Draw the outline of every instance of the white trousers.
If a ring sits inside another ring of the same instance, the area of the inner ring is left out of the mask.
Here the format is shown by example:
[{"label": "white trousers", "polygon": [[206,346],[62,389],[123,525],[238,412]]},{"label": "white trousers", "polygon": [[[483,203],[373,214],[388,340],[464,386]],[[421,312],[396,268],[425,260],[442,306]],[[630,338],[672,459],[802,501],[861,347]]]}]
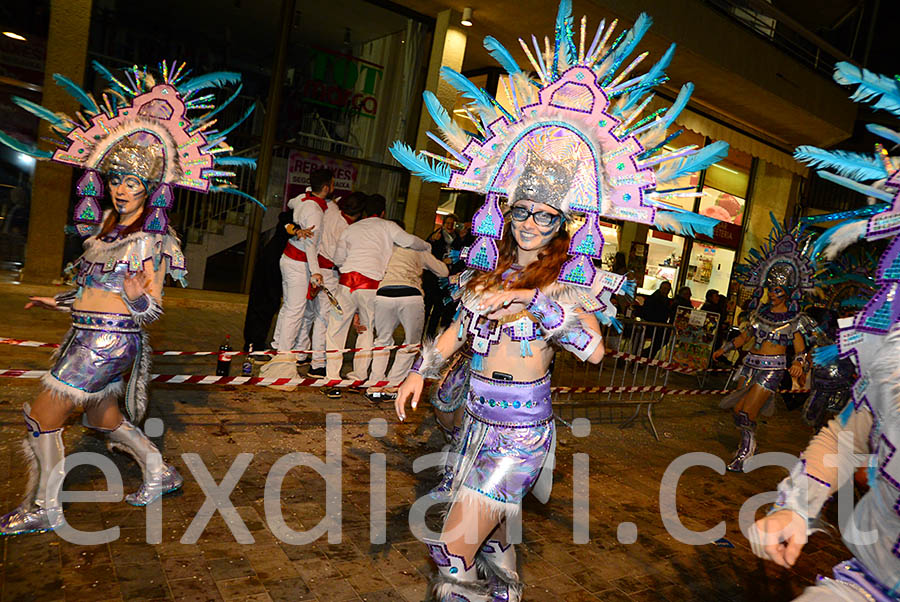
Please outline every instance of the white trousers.
[{"label": "white trousers", "polygon": [[[297,349],[310,349],[314,351],[310,367],[314,369],[324,368],[326,364],[325,360],[326,338],[327,325],[332,306],[324,292],[320,291],[314,299],[308,301],[297,343]],[[331,269],[322,269],[323,284],[335,295],[337,295],[338,281],[338,273]]]},{"label": "white trousers", "polygon": [[[279,351],[287,351],[298,349],[298,341],[301,337],[301,328],[307,304],[307,296],[309,281],[308,263],[282,255],[279,262],[282,275],[283,293],[282,304],[277,317],[272,346]],[[308,343],[308,331],[306,337]]]},{"label": "white trousers", "polygon": [[[404,344],[410,345],[420,343],[424,327],[425,310],[423,295],[402,297],[392,297],[376,296],[374,304],[374,327],[375,333],[374,346],[388,346],[394,343],[393,335],[398,325],[402,325],[404,332]],[[404,348],[396,351],[394,360],[387,380],[394,382],[404,380],[418,352],[417,349]],[[374,381],[384,380],[391,352],[386,350],[374,352],[370,379]]]},{"label": "white trousers", "polygon": [[[340,349],[346,346],[348,333],[353,321],[353,316],[358,312],[360,322],[366,329],[357,339],[356,348],[371,348],[374,337],[372,324],[374,301],[376,297],[376,291],[372,289],[361,289],[351,292],[349,288],[340,284],[334,292],[343,311],[341,315],[334,311],[329,311],[328,324],[326,332],[326,349]],[[366,380],[372,352],[358,352],[353,355],[353,370],[347,377],[353,380]],[[326,374],[328,379],[341,379],[340,372],[343,362],[343,353],[328,353],[326,361]]]}]

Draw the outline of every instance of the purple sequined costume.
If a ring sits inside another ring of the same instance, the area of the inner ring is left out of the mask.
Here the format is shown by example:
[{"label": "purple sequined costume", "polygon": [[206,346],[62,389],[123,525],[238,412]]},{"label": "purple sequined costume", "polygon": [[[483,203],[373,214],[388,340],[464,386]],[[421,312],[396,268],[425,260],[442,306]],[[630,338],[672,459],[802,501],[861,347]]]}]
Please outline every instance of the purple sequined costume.
[{"label": "purple sequined costume", "polygon": [[550,459],[550,467],[555,449],[555,432],[551,402],[550,379],[549,374],[534,382],[517,382],[492,379],[473,372],[471,377],[460,451],[455,467],[453,499],[460,497],[473,497],[495,512],[518,512],[525,495],[534,488],[535,495],[544,502],[549,497],[552,480],[552,470],[542,470]]}]

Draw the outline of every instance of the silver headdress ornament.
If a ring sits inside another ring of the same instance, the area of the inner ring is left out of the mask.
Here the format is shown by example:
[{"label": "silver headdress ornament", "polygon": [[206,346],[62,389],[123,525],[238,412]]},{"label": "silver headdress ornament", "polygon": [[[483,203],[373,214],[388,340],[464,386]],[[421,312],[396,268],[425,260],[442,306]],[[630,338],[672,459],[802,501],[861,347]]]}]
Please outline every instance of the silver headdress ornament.
[{"label": "silver headdress ornament", "polygon": [[145,145],[134,142],[126,138],[116,143],[100,163],[99,171],[103,173],[114,173],[124,175],[134,175],[148,182],[158,183],[163,178],[165,167],[165,161],[160,144],[151,144]]},{"label": "silver headdress ornament", "polygon": [[573,172],[562,163],[544,159],[535,152],[531,150],[528,154],[526,163],[520,175],[511,200],[512,203],[519,200],[528,200],[545,204],[553,207],[562,213],[564,209],[564,201],[570,190],[573,178]]},{"label": "silver headdress ornament", "polygon": [[785,290],[789,297],[788,307],[790,311],[799,311],[803,295],[812,291],[815,287],[814,277],[815,269],[811,260],[812,250],[812,234],[805,230],[803,226],[785,227],[770,213],[773,228],[759,250],[751,249],[745,263],[735,266],[735,278],[744,286],[754,289],[746,309],[755,309],[759,306],[765,289],[779,287]]}]

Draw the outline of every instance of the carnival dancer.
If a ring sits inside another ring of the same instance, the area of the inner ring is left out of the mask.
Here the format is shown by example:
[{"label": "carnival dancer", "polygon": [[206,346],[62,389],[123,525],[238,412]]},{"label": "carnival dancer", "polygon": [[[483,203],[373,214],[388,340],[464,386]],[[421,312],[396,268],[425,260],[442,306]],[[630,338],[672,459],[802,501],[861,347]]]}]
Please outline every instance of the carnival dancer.
[{"label": "carnival dancer", "polygon": [[470,269],[460,275],[461,303],[456,320],[432,343],[425,344],[411,374],[401,386],[395,403],[399,419],[405,420],[407,403],[417,406],[426,378],[439,378],[452,357],[467,343],[473,352],[467,378],[454,379],[467,393],[459,454],[453,466],[449,497],[451,505],[440,538],[425,542],[438,569],[434,591],[439,600],[519,600],[521,592],[514,546],[506,538],[504,517],[520,512],[523,497],[531,490],[543,503],[549,498],[555,442],[549,370],[557,344],[584,361],[599,362],[604,353],[599,324],[615,324],[614,295],[634,291],[626,277],[595,269],[593,260],[602,258],[603,239],[598,220],[602,216],[647,224],[681,233],[710,232],[717,220],[673,208],[662,200],[698,194],[670,188],[665,183],[716,162],[727,154],[727,144],[664,150],[676,136],[667,130],[686,103],[693,86],[685,85],[673,107],[642,116],[650,89],[663,77],[675,46],[644,74],[628,78],[639,59],[618,72],[646,32],[651,20],[642,13],[632,29],[609,44],[614,27],[601,24],[591,45],[573,41],[571,2],[560,3],[553,54],[534,57],[526,46],[526,54],[538,78],[534,81],[493,37],[485,38],[485,47],[510,74],[503,82],[513,101],[508,109],[452,69],[442,68],[442,78],[465,94],[465,110],[474,127],[464,129],[452,121],[431,92],[425,92],[425,104],[443,136],[432,136],[450,156],[414,152],[399,141],[391,149],[393,156],[417,176],[446,186],[485,194],[485,202],[473,218],[472,232],[477,237],[464,256]]},{"label": "carnival dancer", "polygon": [[363,212],[366,195],[361,192],[354,192],[336,201],[329,199],[322,221],[322,230],[318,252],[318,260],[322,277],[322,287],[313,291],[313,298],[308,300],[300,333],[298,347],[304,348],[308,345],[313,352],[308,376],[325,377],[325,355],[328,318],[331,311],[337,311],[335,306],[339,280],[339,272],[334,262],[338,240],[345,229],[360,218]]},{"label": "carnival dancer", "polygon": [[[876,278],[878,289],[860,312],[841,326],[836,345],[816,351],[816,364],[846,357],[855,361],[859,375],[852,387],[852,399],[837,419],[831,420],[812,440],[789,476],[778,485],[779,496],[768,516],[757,522],[750,535],[753,553],[787,568],[794,565],[809,535],[817,530],[817,518],[825,502],[843,486],[851,486],[856,467],[867,462],[869,489],[853,509],[852,520],[842,523],[844,542],[855,557],[833,567],[833,577],[821,577],[796,600],[811,602],[838,600],[852,602],[897,600],[900,589],[900,563],[898,559],[900,474],[894,454],[900,442],[900,410],[897,405],[900,368],[900,305],[897,293],[900,286],[900,238],[896,237],[900,216],[900,157],[891,157],[879,143],[873,155],[799,147],[794,157],[819,168],[819,176],[866,195],[871,201],[865,208],[827,216],[832,220],[848,220],[821,235],[814,250],[832,258],[857,240],[892,239],[879,263]],[[852,99],[870,101],[900,117],[900,96],[893,80],[846,63],[837,63],[834,78],[840,84],[858,86]],[[869,124],[868,129],[893,144],[900,139],[900,133],[881,125]]]},{"label": "carnival dancer", "polygon": [[[43,391],[23,408],[27,434],[23,447],[31,474],[24,501],[17,509],[0,518],[0,535],[50,531],[64,523],[58,492],[66,473],[62,429],[75,409],[83,410],[83,425],[106,435],[108,448],[129,453],[142,468],[143,480],[137,491],[124,497],[128,503],[141,507],[183,486],[177,469],[163,461],[159,451],[138,426],[147,411],[147,379],[150,372],[150,349],[145,326],[162,315],[162,287],[167,274],[185,284],[186,267],[179,242],[168,222],[166,211],[172,205],[174,186],[200,191],[238,192],[226,183],[234,166],[252,164],[252,160],[228,156],[232,149],[225,143],[225,133],[202,133],[211,123],[212,95],[197,95],[211,88],[240,83],[239,74],[218,73],[188,78],[182,65],[161,63],[161,79],[134,66],[121,80],[95,62],[94,67],[111,87],[102,93],[103,105],[59,73],[53,78],[83,104],[77,121],[14,96],[14,103],[50,122],[61,149],[52,153],[25,146],[0,132],[0,141],[32,156],[86,168],[75,189],[81,199],[75,210],[76,229],[85,236],[85,253],[71,266],[78,288],[51,297],[32,297],[25,308],[41,307],[71,312],[72,325],[42,382]],[[100,203],[107,187],[114,208],[101,217]],[[124,394],[128,419],[119,411],[118,398]],[[204,113],[192,121],[185,113],[199,110]]]},{"label": "carnival dancer", "polygon": [[322,233],[322,220],[327,207],[326,200],[334,191],[334,176],[332,171],[327,169],[317,169],[310,174],[310,190],[288,202],[288,206],[293,212],[293,221],[302,229],[311,230],[312,236],[305,238],[294,236],[289,240],[280,261],[283,283],[283,299],[276,323],[272,345],[277,351],[286,352],[300,348],[308,348],[310,333],[300,331],[307,303],[312,294],[312,289],[321,287],[323,283],[322,268],[319,264],[319,246]]},{"label": "carnival dancer", "polygon": [[[737,383],[737,389],[723,399],[719,407],[732,410],[734,423],[741,435],[739,446],[727,468],[731,472],[742,472],[745,461],[757,452],[756,428],[758,415],[770,416],[774,411],[774,395],[786,373],[803,382],[811,364],[810,348],[816,332],[816,323],[798,308],[803,294],[812,290],[814,269],[808,254],[811,247],[811,236],[800,228],[786,229],[772,216],[774,227],[761,251],[751,253],[746,266],[739,266],[737,270],[741,284],[752,288],[753,292],[747,307],[752,313],[743,326],[740,334],[713,353],[712,360],[751,341],[754,345],[730,378]],[[793,348],[794,358],[789,367],[787,357],[788,346]],[[763,294],[767,294],[767,302],[761,305]]]},{"label": "carnival dancer", "polygon": [[[395,245],[419,251],[430,251],[430,245],[421,239],[404,231],[395,223],[385,219],[386,199],[381,195],[376,194],[367,196],[364,208],[364,218],[347,227],[341,235],[335,251],[334,262],[340,269],[337,299],[342,308],[342,313],[330,312],[326,338],[327,349],[338,349],[345,346],[349,329],[355,314],[359,313],[359,324],[365,329],[357,340],[357,347],[371,348],[374,340],[373,313],[376,292],[383,277]],[[349,376],[352,380],[366,380],[372,355],[370,350],[355,353],[353,360],[353,370]],[[342,363],[342,353],[327,353],[326,364],[326,375],[329,380],[339,380]],[[339,398],[341,394],[338,388],[327,388],[324,393],[331,398]]]}]

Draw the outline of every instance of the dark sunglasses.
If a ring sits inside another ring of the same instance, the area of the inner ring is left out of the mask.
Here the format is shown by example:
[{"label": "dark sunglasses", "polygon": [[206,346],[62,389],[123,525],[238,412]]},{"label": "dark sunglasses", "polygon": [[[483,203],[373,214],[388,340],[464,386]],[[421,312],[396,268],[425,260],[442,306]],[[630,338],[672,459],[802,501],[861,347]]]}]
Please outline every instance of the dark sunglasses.
[{"label": "dark sunglasses", "polygon": [[547,227],[556,223],[559,219],[561,215],[543,211],[539,211],[533,212],[521,206],[515,206],[511,208],[510,214],[513,220],[517,222],[525,222],[530,216],[538,226]]}]

